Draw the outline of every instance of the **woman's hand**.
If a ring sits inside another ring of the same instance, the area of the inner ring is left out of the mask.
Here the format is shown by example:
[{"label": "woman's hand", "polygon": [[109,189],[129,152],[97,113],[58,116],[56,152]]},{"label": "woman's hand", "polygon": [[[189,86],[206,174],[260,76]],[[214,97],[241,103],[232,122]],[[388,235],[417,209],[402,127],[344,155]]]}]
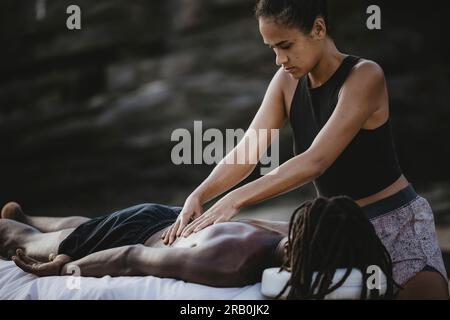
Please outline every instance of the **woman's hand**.
[{"label": "woman's hand", "polygon": [[50,254],[48,262],[41,262],[34,259],[26,255],[21,249],[16,249],[16,255],[12,257],[12,259],[18,267],[25,271],[36,275],[40,277],[49,276],[58,276],[63,266],[71,261],[70,257],[66,255],[60,255]]},{"label": "woman's hand", "polygon": [[197,232],[212,224],[214,224],[231,220],[235,215],[239,213],[240,209],[236,204],[236,199],[229,193],[217,202],[208,210],[200,217],[189,224],[180,235],[186,237],[192,233]]},{"label": "woman's hand", "polygon": [[188,223],[193,220],[202,215],[203,211],[202,205],[199,197],[195,196],[189,196],[185,202],[183,208],[174,224],[163,233],[161,237],[166,245],[171,245],[177,237],[181,236],[181,233]]}]

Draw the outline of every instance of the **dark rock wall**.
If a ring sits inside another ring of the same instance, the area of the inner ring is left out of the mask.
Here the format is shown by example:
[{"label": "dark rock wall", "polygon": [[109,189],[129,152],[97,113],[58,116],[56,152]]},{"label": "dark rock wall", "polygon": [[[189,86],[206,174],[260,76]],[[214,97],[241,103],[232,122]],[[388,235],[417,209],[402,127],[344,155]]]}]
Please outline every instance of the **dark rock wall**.
[{"label": "dark rock wall", "polygon": [[[172,165],[169,152],[175,143],[170,141],[171,132],[177,128],[193,129],[193,120],[203,120],[203,128],[247,128],[263,97],[266,88],[276,69],[274,55],[262,42],[252,12],[253,0],[172,0],[166,1],[122,0],[76,1],[54,0],[3,0],[0,11],[1,34],[0,67],[0,111],[1,175],[3,184],[0,188],[0,203],[10,200],[20,201],[32,211],[42,214],[78,214],[93,215],[141,202],[157,202],[181,205],[184,199],[208,174],[213,167],[206,165]],[[375,60],[384,68],[389,85],[394,133],[402,167],[415,186],[427,194],[442,214],[448,210],[447,199],[450,174],[447,165],[450,159],[449,145],[446,140],[449,120],[449,51],[443,38],[446,18],[445,11],[439,8],[445,1],[434,1],[432,6],[408,1],[377,2],[341,0],[331,2],[333,36],[342,51]],[[365,27],[366,7],[376,2],[382,7],[382,31],[370,31]],[[74,3],[81,7],[82,30],[69,32],[66,27],[66,7]],[[288,126],[282,131],[281,163],[292,156],[290,130]],[[313,195],[310,186],[283,196],[289,198]],[[257,172],[247,179],[258,177]]]}]

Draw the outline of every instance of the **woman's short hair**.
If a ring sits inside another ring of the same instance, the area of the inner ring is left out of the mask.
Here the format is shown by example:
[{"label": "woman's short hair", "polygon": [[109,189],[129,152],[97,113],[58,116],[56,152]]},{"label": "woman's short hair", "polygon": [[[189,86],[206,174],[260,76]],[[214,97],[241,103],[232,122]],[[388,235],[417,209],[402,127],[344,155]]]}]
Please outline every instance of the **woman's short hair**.
[{"label": "woman's short hair", "polygon": [[257,19],[264,18],[274,18],[276,22],[291,27],[296,27],[304,33],[308,33],[312,30],[315,19],[320,16],[324,19],[327,29],[327,34],[329,34],[328,13],[326,0],[257,0],[255,7],[255,15]]}]

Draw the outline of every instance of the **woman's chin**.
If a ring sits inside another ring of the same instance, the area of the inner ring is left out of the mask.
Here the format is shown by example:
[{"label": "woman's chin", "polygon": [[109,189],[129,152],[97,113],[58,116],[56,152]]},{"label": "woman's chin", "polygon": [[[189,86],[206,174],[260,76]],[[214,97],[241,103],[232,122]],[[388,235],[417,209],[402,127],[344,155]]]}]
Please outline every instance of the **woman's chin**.
[{"label": "woman's chin", "polygon": [[291,77],[297,80],[301,78],[302,76],[301,74],[296,71],[293,72],[288,74],[291,76]]},{"label": "woman's chin", "polygon": [[293,78],[295,79],[299,79],[305,74],[302,72],[303,71],[297,68],[292,69],[294,70],[288,72],[288,74]]}]

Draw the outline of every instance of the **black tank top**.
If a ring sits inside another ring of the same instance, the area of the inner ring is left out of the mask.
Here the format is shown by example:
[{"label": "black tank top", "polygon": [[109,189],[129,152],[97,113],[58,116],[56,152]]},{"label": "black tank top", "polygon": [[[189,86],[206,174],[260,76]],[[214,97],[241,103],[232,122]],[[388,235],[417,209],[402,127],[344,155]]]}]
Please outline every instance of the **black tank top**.
[{"label": "black tank top", "polygon": [[[399,166],[392,137],[389,118],[384,124],[372,130],[361,129],[346,148],[331,166],[319,177],[315,180],[314,184],[319,195],[329,197],[339,195],[345,195],[357,200],[376,193],[386,188],[398,179],[402,173]],[[299,80],[292,102],[290,112],[290,121],[294,138],[294,155],[300,154],[308,149],[316,136],[328,120],[336,107],[339,90],[353,67],[360,58],[348,55],[329,80],[319,87],[315,88],[309,88],[307,74]]]}]

